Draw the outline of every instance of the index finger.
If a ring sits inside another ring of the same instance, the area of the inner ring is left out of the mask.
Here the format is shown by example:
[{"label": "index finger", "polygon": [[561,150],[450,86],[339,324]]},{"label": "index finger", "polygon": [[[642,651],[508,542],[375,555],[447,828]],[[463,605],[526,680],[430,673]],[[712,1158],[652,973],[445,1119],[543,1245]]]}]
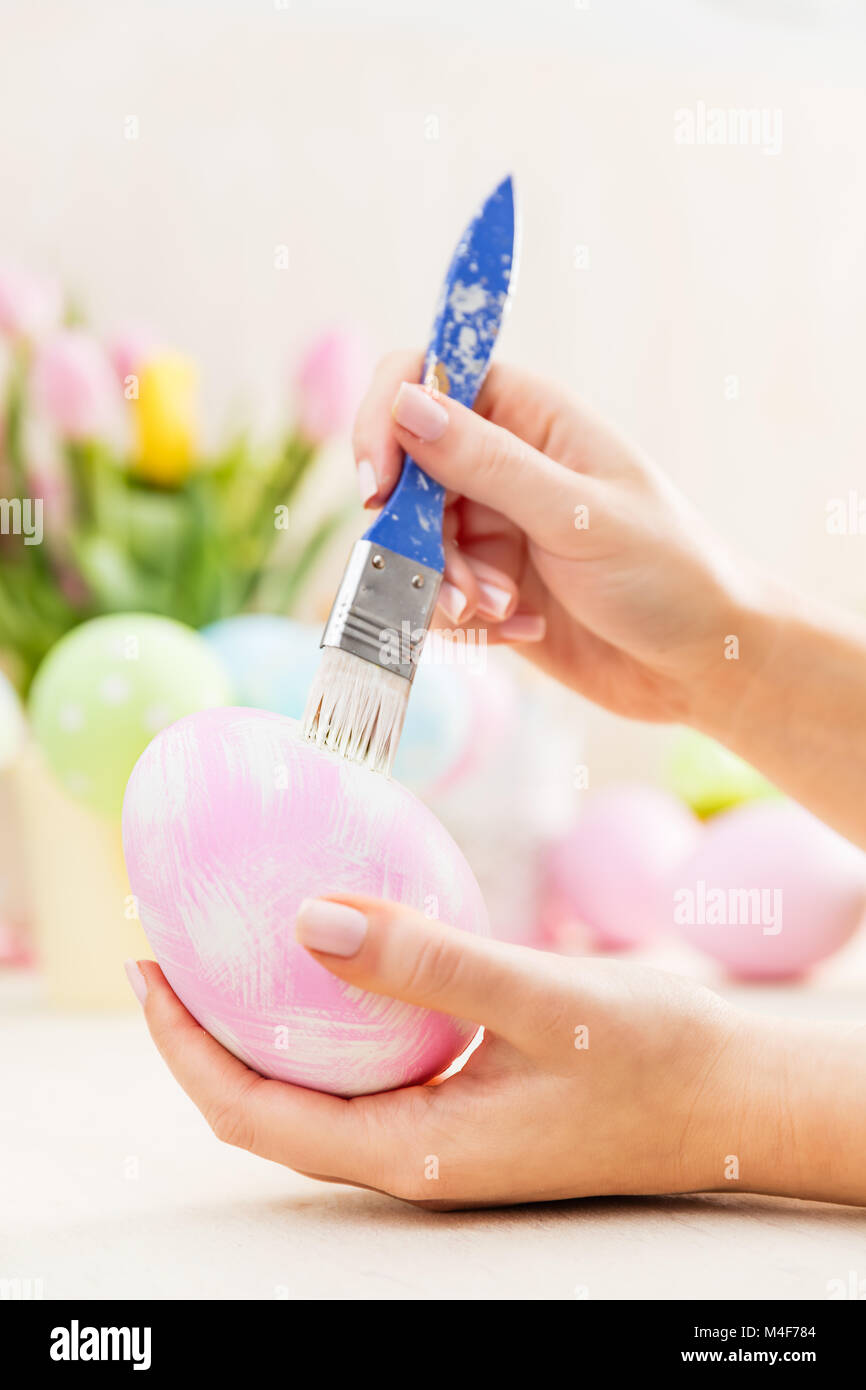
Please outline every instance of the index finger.
[{"label": "index finger", "polygon": [[[484,378],[474,408],[477,413],[515,434],[525,442],[571,467],[570,449],[557,446],[555,422],[566,420],[574,427],[576,416],[574,403],[564,391],[514,366],[493,362]],[[365,507],[380,506],[391,493],[399,477],[403,454],[391,428],[390,412],[401,383],[421,381],[424,354],[413,350],[400,350],[388,354],[379,362],[370,385],[357,413],[353,434],[353,448],[356,464],[368,462],[376,481],[376,489],[365,498]]]},{"label": "index finger", "polygon": [[412,349],[390,353],[379,362],[368,390],[358,410],[354,426],[352,444],[356,465],[360,468],[365,461],[372,470],[376,485],[375,490],[364,497],[364,507],[378,507],[385,501],[396,486],[402,466],[403,452],[390,427],[390,413],[394,397],[402,380],[420,381],[423,365],[423,354]]}]

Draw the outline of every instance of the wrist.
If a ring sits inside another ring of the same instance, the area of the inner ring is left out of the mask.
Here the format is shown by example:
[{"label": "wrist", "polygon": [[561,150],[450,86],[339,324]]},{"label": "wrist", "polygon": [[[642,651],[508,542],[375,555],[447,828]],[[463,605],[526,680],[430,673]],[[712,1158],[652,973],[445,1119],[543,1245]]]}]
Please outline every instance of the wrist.
[{"label": "wrist", "polygon": [[739,1191],[866,1205],[866,1183],[861,1156],[866,1137],[862,1101],[866,1079],[866,1038],[863,1028],[757,1016],[737,1010],[734,1029],[720,1063],[716,1084],[703,1107],[700,1190]]},{"label": "wrist", "polygon": [[760,721],[760,709],[771,696],[771,684],[779,677],[778,652],[789,641],[788,628],[790,617],[787,596],[761,576],[747,573],[721,585],[709,622],[710,630],[705,642],[705,658],[700,678],[692,687],[688,722],[696,729],[732,747],[744,731]]},{"label": "wrist", "polygon": [[858,617],[791,595],[767,582],[760,582],[725,609],[725,659],[713,663],[698,691],[689,722],[758,768],[771,782],[851,840],[866,847],[866,817],[861,789],[866,767],[863,740],[863,712],[866,707],[866,625]]}]

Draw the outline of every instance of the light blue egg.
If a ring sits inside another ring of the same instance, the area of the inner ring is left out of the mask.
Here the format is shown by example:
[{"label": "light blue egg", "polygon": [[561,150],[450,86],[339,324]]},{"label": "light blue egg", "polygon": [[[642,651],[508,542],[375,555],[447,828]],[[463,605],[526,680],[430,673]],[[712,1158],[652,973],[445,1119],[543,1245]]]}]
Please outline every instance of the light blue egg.
[{"label": "light blue egg", "polygon": [[406,718],[393,770],[396,779],[415,790],[425,790],[449,774],[463,757],[470,734],[472,713],[467,686],[462,672],[455,667],[422,663],[415,674]]},{"label": "light blue egg", "polygon": [[[296,719],[302,718],[308,692],[319,664],[321,629],[286,617],[248,613],[219,621],[202,629],[202,634],[221,658],[232,683],[236,703],[268,710]],[[422,792],[447,775],[462,758],[470,735],[472,713],[461,671],[448,666],[422,663],[415,677],[394,768],[394,777],[414,790]]]},{"label": "light blue egg", "polygon": [[230,677],[236,703],[279,713],[295,719],[301,719],[309,689],[320,661],[319,630],[286,617],[264,614],[245,614],[218,621],[202,629],[202,634],[220,657]]}]

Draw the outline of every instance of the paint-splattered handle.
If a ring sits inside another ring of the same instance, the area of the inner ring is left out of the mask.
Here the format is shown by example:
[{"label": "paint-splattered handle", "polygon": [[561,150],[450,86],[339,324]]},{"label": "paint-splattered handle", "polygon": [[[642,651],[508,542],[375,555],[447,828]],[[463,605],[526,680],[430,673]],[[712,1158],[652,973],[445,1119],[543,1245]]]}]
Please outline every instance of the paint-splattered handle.
[{"label": "paint-splattered handle", "polygon": [[413,459],[406,455],[400,480],[381,513],[365,533],[365,539],[442,573],[444,566],[442,530],[445,489],[425,473]]},{"label": "paint-splattered handle", "polygon": [[[513,286],[515,265],[515,217],[513,184],[510,175],[502,180],[467,226],[457,246],[442,287],[424,365],[423,381],[471,409],[486,371]],[[407,455],[399,483],[380,516],[366,532],[365,539],[442,573],[444,568],[442,537],[444,490]]]}]

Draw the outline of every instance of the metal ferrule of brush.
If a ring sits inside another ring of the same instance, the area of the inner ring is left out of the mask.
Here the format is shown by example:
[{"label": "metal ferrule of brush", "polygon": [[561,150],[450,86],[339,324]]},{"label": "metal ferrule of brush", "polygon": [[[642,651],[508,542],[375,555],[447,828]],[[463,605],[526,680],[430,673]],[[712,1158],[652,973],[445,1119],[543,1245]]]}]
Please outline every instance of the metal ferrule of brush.
[{"label": "metal ferrule of brush", "polygon": [[437,570],[366,540],[360,540],[353,547],[322,638],[321,646],[338,648],[412,681],[423,644],[433,614],[442,577]]}]

